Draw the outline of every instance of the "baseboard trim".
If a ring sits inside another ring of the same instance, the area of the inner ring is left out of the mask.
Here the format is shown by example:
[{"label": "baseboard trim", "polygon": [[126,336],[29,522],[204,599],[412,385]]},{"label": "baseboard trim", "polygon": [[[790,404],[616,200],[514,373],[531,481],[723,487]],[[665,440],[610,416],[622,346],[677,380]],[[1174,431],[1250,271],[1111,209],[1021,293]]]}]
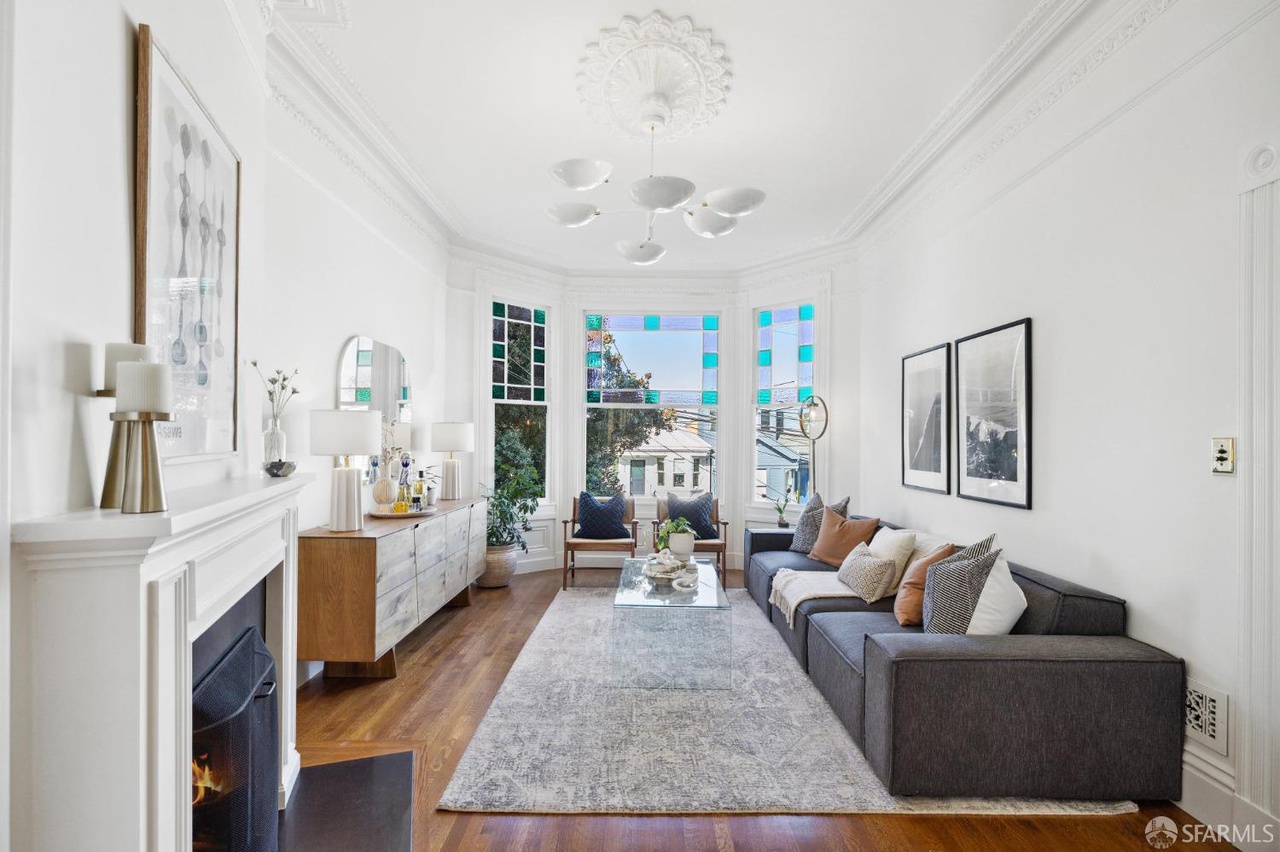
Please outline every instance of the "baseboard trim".
[{"label": "baseboard trim", "polygon": [[1275,850],[1280,847],[1280,819],[1236,795],[1232,786],[1233,778],[1223,766],[1188,748],[1184,753],[1183,770],[1183,798],[1174,803],[1200,822],[1212,828],[1241,850]]}]

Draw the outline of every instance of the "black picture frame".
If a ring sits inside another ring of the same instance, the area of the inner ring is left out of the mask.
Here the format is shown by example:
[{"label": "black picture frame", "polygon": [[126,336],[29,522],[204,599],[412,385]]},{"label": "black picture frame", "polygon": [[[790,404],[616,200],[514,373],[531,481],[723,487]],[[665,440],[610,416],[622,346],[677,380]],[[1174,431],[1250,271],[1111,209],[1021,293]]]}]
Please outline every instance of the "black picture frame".
[{"label": "black picture frame", "polygon": [[956,492],[959,498],[1029,510],[1032,506],[1032,323],[1029,317],[996,326],[955,340]]},{"label": "black picture frame", "polygon": [[902,356],[900,446],[901,480],[903,487],[940,494],[951,494],[951,447],[950,430],[952,402],[951,342],[946,342]]}]

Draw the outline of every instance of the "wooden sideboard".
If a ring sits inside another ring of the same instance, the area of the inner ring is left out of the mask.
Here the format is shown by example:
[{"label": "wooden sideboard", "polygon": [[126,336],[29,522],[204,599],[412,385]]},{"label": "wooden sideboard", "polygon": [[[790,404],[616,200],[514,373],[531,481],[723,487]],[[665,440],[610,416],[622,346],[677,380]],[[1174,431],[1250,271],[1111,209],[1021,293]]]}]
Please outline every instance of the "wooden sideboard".
[{"label": "wooden sideboard", "polygon": [[299,533],[298,628],[298,659],[325,661],[326,676],[394,677],[396,673],[394,646],[417,626],[446,605],[470,605],[470,584],[483,572],[486,546],[486,500],[479,498],[440,502],[436,514],[426,517],[379,519],[366,517],[364,529],[351,532],[334,532],[322,526]]}]

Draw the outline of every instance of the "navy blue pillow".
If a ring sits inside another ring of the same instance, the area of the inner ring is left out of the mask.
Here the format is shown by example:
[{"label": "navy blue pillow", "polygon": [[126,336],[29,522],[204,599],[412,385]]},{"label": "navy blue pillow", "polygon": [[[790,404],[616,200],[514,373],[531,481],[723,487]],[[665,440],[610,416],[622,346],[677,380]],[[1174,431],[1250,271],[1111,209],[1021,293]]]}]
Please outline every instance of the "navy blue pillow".
[{"label": "navy blue pillow", "polygon": [[672,519],[683,518],[691,525],[699,540],[719,539],[719,535],[711,520],[713,495],[709,492],[690,499],[683,499],[669,493],[667,497],[668,517]]},{"label": "navy blue pillow", "polygon": [[626,510],[626,499],[620,494],[616,494],[606,502],[602,502],[586,492],[582,492],[579,497],[578,506],[578,515],[579,527],[574,533],[574,538],[597,539],[610,539],[631,538],[631,531],[623,522]]}]

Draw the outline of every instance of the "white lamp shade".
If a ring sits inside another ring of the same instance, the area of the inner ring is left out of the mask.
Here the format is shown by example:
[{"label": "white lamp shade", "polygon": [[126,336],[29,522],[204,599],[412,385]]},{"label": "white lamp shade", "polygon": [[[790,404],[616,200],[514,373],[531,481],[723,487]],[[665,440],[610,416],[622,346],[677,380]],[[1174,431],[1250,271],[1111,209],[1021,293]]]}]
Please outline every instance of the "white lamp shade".
[{"label": "white lamp shade", "polygon": [[360,455],[373,455],[381,452],[381,413],[373,411],[313,410],[310,417],[310,454],[323,456]]},{"label": "white lamp shade", "polygon": [[470,422],[437,422],[432,425],[431,438],[431,451],[436,452],[474,452],[475,434],[474,425]]},{"label": "white lamp shade", "polygon": [[569,159],[554,164],[549,171],[553,178],[563,185],[576,190],[587,190],[597,187],[607,180],[612,168],[611,162],[595,159]]},{"label": "white lamp shade", "polygon": [[696,186],[688,180],[673,176],[652,176],[635,181],[631,184],[630,195],[633,201],[645,209],[656,212],[667,212],[685,204],[692,198],[696,190]]},{"label": "white lamp shade", "polygon": [[599,209],[595,205],[582,202],[563,202],[549,205],[545,211],[549,218],[565,227],[574,228],[583,226],[591,223],[599,213]]},{"label": "white lamp shade", "polygon": [[655,263],[665,255],[666,249],[662,246],[647,240],[623,240],[615,243],[615,247],[624,258],[635,265],[643,266]]},{"label": "white lamp shade", "polygon": [[733,231],[737,223],[737,218],[730,216],[724,216],[707,207],[703,207],[693,211],[689,211],[684,217],[686,223],[692,232],[704,238],[713,238],[726,235]]},{"label": "white lamp shade", "polygon": [[705,203],[709,208],[723,216],[736,217],[749,215],[762,205],[766,197],[764,192],[750,187],[717,189],[706,196]]}]

